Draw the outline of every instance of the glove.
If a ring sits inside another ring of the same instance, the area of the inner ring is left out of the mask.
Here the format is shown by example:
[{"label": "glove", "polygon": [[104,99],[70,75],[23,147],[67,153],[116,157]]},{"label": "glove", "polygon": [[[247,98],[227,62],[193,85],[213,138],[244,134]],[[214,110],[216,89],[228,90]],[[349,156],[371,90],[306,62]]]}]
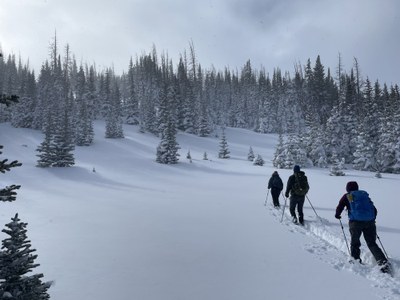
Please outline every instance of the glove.
[{"label": "glove", "polygon": [[337,219],[341,219],[341,216],[339,215],[335,215],[336,220]]},{"label": "glove", "polygon": [[289,193],[285,193],[285,197],[288,198],[289,197]]}]

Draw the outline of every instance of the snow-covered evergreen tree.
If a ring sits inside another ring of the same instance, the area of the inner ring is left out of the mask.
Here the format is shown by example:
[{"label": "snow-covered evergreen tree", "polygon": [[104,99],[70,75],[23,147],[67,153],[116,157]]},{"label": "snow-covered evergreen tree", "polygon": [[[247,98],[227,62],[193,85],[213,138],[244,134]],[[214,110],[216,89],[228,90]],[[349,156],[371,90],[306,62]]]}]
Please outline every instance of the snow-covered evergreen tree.
[{"label": "snow-covered evergreen tree", "polygon": [[[6,202],[6,201],[10,202],[15,200],[16,198],[16,190],[20,188],[20,185],[14,185],[14,184],[10,186],[6,186],[5,188],[0,188],[0,201]],[[1,173],[5,173],[6,171],[10,171],[11,168],[21,166],[22,164],[17,161],[8,162],[8,159],[2,159],[4,160],[0,160],[0,171]],[[0,145],[0,154],[2,154],[1,148],[2,149],[3,149],[3,145]]]},{"label": "snow-covered evergreen tree", "polygon": [[76,100],[78,108],[77,116],[76,123],[77,121],[76,131],[76,135],[75,139],[78,146],[88,146],[93,143],[94,134],[92,118],[93,112],[90,111],[89,97],[89,93],[86,82],[85,74],[82,65],[77,74],[77,83]]},{"label": "snow-covered evergreen tree", "polygon": [[51,156],[54,160],[52,162],[51,167],[69,167],[74,165],[75,161],[73,152],[75,148],[73,129],[71,123],[70,117],[67,110],[65,110],[61,119],[57,125],[56,123],[54,135],[53,134],[50,146],[51,150]]},{"label": "snow-covered evergreen tree", "polygon": [[255,156],[253,150],[251,146],[250,145],[249,151],[247,156],[247,160],[252,161],[254,161]]},{"label": "snow-covered evergreen tree", "polygon": [[160,119],[159,127],[160,137],[161,140],[157,148],[156,161],[163,164],[174,164],[178,163],[179,157],[178,151],[180,148],[176,139],[177,131],[177,120],[176,97],[176,91],[172,75],[171,67],[164,61],[163,64],[163,70],[164,86],[160,94],[160,105],[159,109]]},{"label": "snow-covered evergreen tree", "polygon": [[373,93],[373,89],[367,77],[362,111],[364,112],[362,117],[360,117],[359,136],[357,148],[355,155],[356,159],[354,161],[355,168],[362,170],[372,170],[377,167],[376,154],[378,151],[379,132],[381,119],[377,105],[374,101]]},{"label": "snow-covered evergreen tree", "polygon": [[139,103],[136,90],[135,83],[135,79],[134,68],[132,58],[130,60],[128,73],[127,78],[128,96],[125,102],[124,108],[125,120],[126,123],[131,125],[135,125],[139,124]]},{"label": "snow-covered evergreen tree", "polygon": [[285,152],[283,136],[280,132],[278,139],[278,143],[276,146],[273,159],[272,161],[275,168],[279,168],[280,169],[285,167],[285,159],[284,150]]},{"label": "snow-covered evergreen tree", "polygon": [[37,155],[39,158],[37,162],[37,167],[51,167],[53,163],[55,160],[55,154],[53,151],[52,143],[53,137],[53,133],[51,129],[51,125],[47,125],[44,131],[45,137],[44,135],[44,139],[41,144],[37,147],[36,151],[40,153]]},{"label": "snow-covered evergreen tree", "polygon": [[[20,188],[20,185],[18,185],[12,184],[14,185],[3,187],[5,188],[0,188],[0,201],[6,202],[10,202],[16,200],[16,190]],[[15,160],[11,162],[8,162],[8,159],[3,159],[1,160],[0,161],[0,173],[4,173],[8,171],[12,168],[21,166],[23,164]],[[18,102],[18,97],[14,95],[15,96],[10,96],[2,95],[0,98],[0,105],[4,104],[8,106],[12,103]],[[0,145],[0,154],[2,154],[1,148],[2,149],[3,149],[3,145]],[[1,266],[0,264],[0,268],[1,270]]]},{"label": "snow-covered evergreen tree", "polygon": [[31,248],[31,243],[27,238],[27,223],[22,223],[16,214],[2,231],[9,236],[2,241],[2,250],[0,253],[0,295],[1,299],[39,300],[51,299],[47,292],[51,285],[51,282],[42,282],[43,274],[26,275],[39,265],[34,263],[38,255],[33,254],[36,250]]},{"label": "snow-covered evergreen tree", "polygon": [[330,170],[330,175],[333,176],[344,176],[345,174],[343,170],[343,165],[341,161],[338,158],[335,152],[332,158],[332,161],[333,163]]},{"label": "snow-covered evergreen tree", "polygon": [[192,162],[192,158],[190,152],[190,150],[189,150],[186,156],[186,157],[190,162],[191,164]]},{"label": "snow-covered evergreen tree", "polygon": [[203,160],[208,160],[208,157],[207,152],[204,152],[203,156]]},{"label": "snow-covered evergreen tree", "polygon": [[318,129],[320,128],[313,126],[312,126],[309,134],[308,145],[308,156],[312,161],[314,166],[317,166],[321,168],[326,168],[328,164],[327,161],[327,157],[326,153],[325,146],[324,132]]},{"label": "snow-covered evergreen tree", "polygon": [[265,162],[261,155],[258,154],[256,158],[254,159],[253,164],[253,165],[262,166],[266,163]]},{"label": "snow-covered evergreen tree", "polygon": [[105,80],[106,100],[107,109],[106,112],[106,127],[105,138],[124,138],[124,135],[122,125],[121,101],[120,96],[119,86],[115,80],[113,85],[111,88],[111,83],[112,73],[110,69],[106,74]]},{"label": "snow-covered evergreen tree", "polygon": [[372,151],[373,151],[370,144],[368,143],[368,139],[365,132],[360,132],[360,133],[357,139],[357,146],[356,150],[354,154],[353,167],[357,170],[367,170],[371,169],[372,165],[372,161],[371,159],[373,154]]},{"label": "snow-covered evergreen tree", "polygon": [[225,159],[230,158],[230,154],[229,147],[227,141],[227,139],[225,133],[225,128],[223,127],[220,129],[222,130],[220,142],[220,147],[218,155],[219,158]]},{"label": "snow-covered evergreen tree", "polygon": [[12,126],[17,127],[28,128],[32,128],[33,118],[33,112],[35,108],[36,104],[36,82],[35,77],[33,72],[31,72],[27,66],[23,67],[20,61],[18,69],[19,79],[19,87],[18,91],[19,99],[18,103],[14,106],[11,112],[11,122]]}]

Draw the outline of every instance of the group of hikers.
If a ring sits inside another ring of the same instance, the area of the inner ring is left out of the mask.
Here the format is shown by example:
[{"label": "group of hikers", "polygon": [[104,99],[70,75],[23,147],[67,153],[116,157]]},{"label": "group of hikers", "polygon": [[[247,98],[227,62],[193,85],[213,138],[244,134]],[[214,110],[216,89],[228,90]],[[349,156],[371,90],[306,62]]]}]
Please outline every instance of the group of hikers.
[{"label": "group of hikers", "polygon": [[[349,229],[351,237],[350,246],[350,254],[354,260],[362,263],[360,256],[360,248],[361,244],[360,239],[362,233],[367,245],[383,273],[391,273],[391,268],[387,258],[381,249],[376,243],[377,235],[375,220],[377,215],[377,210],[366,191],[360,190],[357,181],[349,181],[346,186],[346,192],[341,198],[336,208],[335,218],[339,220],[341,224],[341,215],[344,209],[347,209],[349,221]],[[310,188],[307,177],[304,171],[301,171],[299,165],[295,165],[293,169],[293,173],[288,179],[285,192],[285,197],[289,199],[289,209],[293,223],[304,225],[304,217],[303,208],[306,195]],[[271,192],[274,207],[280,208],[279,197],[283,190],[283,182],[277,171],[274,171],[268,182],[268,188]],[[296,213],[296,206],[297,207],[298,219]]]}]

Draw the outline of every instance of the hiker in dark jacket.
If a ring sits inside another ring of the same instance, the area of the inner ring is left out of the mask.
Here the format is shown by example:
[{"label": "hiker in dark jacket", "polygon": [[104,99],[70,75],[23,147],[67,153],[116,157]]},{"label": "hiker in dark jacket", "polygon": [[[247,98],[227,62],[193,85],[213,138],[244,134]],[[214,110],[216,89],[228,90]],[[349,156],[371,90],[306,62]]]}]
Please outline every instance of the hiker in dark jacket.
[{"label": "hiker in dark jacket", "polygon": [[[296,165],[293,167],[294,174],[290,176],[288,180],[285,195],[288,199],[290,192],[290,204],[289,209],[292,217],[292,221],[296,224],[299,220],[300,225],[304,225],[304,218],[303,209],[305,198],[305,196],[309,189],[309,185],[305,173],[302,171],[300,171],[300,166]],[[297,205],[297,210],[298,212],[299,218],[298,220],[295,211]]]},{"label": "hiker in dark jacket", "polygon": [[283,183],[277,171],[274,171],[268,183],[268,189],[271,189],[271,193],[273,201],[274,207],[279,208],[280,206],[279,200],[279,196],[281,192],[283,189]]},{"label": "hiker in dark jacket", "polygon": [[[353,197],[358,195],[351,192],[359,191],[358,183],[354,181],[347,182],[346,189],[347,193],[342,196],[336,209],[335,218],[341,219],[341,214],[345,208],[347,208],[349,219],[349,229],[351,237],[351,241],[350,243],[351,247],[350,251],[353,258],[361,263],[360,252],[360,248],[361,244],[360,239],[362,233],[363,235],[368,247],[380,267],[382,272],[389,272],[390,268],[386,257],[375,241],[377,236],[375,221],[377,214],[377,210],[372,201],[368,197],[368,201],[365,201],[365,206],[368,208],[363,210],[362,214],[352,210],[350,201],[353,201]],[[367,197],[369,196],[365,191]]]}]

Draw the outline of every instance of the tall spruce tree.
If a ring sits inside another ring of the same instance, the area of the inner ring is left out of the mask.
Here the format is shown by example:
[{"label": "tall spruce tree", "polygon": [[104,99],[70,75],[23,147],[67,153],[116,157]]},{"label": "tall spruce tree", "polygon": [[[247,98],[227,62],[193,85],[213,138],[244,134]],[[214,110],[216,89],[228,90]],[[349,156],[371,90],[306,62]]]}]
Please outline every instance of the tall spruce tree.
[{"label": "tall spruce tree", "polygon": [[285,168],[285,147],[284,142],[283,135],[280,133],[278,137],[278,142],[275,149],[274,156],[272,162],[273,162],[273,166],[280,169],[283,168]]},{"label": "tall spruce tree", "polygon": [[112,87],[112,79],[113,75],[111,70],[108,70],[105,77],[106,115],[105,122],[106,120],[106,127],[105,138],[124,138],[122,123],[121,105],[120,92],[118,84],[114,78]]},{"label": "tall spruce tree", "polygon": [[139,102],[136,90],[135,77],[135,71],[132,58],[131,58],[129,63],[129,67],[127,77],[127,83],[128,93],[127,98],[124,104],[124,109],[125,121],[126,123],[131,125],[135,125],[139,124]]},{"label": "tall spruce tree", "polygon": [[[14,185],[3,187],[5,188],[0,188],[0,201],[6,202],[10,202],[16,200],[16,190],[20,188],[20,185],[18,185],[12,184]],[[10,171],[11,168],[17,167],[22,165],[21,163],[16,160],[12,161],[13,162],[8,162],[8,159],[2,159],[4,160],[0,160],[0,172],[4,174],[6,171]],[[7,106],[18,101],[18,96],[12,96],[2,95],[0,99],[0,105],[3,104],[7,105]],[[1,148],[2,149],[3,149],[3,145],[0,145],[0,154],[2,154]]]},{"label": "tall spruce tree", "polygon": [[69,167],[74,165],[75,163],[73,152],[75,148],[73,129],[71,123],[71,118],[67,110],[65,110],[60,121],[56,125],[56,130],[50,145],[52,154],[54,159],[51,166],[56,167]]},{"label": "tall spruce tree", "polygon": [[160,94],[160,104],[159,109],[160,121],[158,130],[160,133],[160,142],[157,148],[156,157],[156,162],[164,164],[174,164],[178,163],[179,157],[178,151],[180,148],[176,139],[177,131],[177,119],[176,96],[176,81],[173,74],[171,65],[168,65],[168,60],[164,59],[162,64],[163,72],[163,87]]},{"label": "tall spruce tree", "polygon": [[220,146],[218,154],[218,157],[222,159],[226,159],[230,158],[230,153],[228,144],[225,132],[225,128],[224,125],[221,129],[222,133],[221,132]]},{"label": "tall spruce tree", "polygon": [[27,238],[27,223],[22,223],[16,214],[2,231],[9,236],[2,241],[2,250],[0,253],[0,295],[1,299],[36,300],[42,300],[51,299],[47,291],[51,287],[51,282],[42,282],[43,274],[26,275],[39,265],[35,263],[37,255],[33,254],[36,250],[31,248],[31,243]]},{"label": "tall spruce tree", "polygon": [[45,129],[44,132],[44,139],[41,144],[37,147],[36,151],[40,153],[36,155],[38,156],[37,167],[47,168],[52,166],[55,160],[55,155],[54,150],[52,146],[53,136],[52,125],[48,124]]},{"label": "tall spruce tree", "polygon": [[[12,184],[14,185],[4,187],[6,188],[0,188],[0,201],[6,202],[10,202],[16,200],[16,190],[20,188],[20,185],[18,185]],[[8,159],[2,159],[4,160],[0,160],[0,172],[4,174],[6,171],[10,171],[11,168],[20,166],[23,165],[16,160],[9,162],[8,163]],[[0,145],[0,154],[2,154],[1,148],[2,149],[3,149],[3,145]]]},{"label": "tall spruce tree", "polygon": [[157,148],[157,153],[156,162],[164,164],[176,164],[179,159],[179,155],[178,151],[180,148],[178,143],[176,139],[177,132],[176,125],[176,120],[173,111],[169,110],[174,107],[170,105],[174,104],[173,103],[174,92],[171,86],[167,95],[167,103],[166,110],[167,108],[166,122],[160,127],[162,128],[161,135],[161,140]]},{"label": "tall spruce tree", "polygon": [[89,96],[89,92],[87,87],[85,74],[82,66],[81,65],[77,74],[76,91],[77,114],[76,123],[77,121],[76,132],[75,137],[76,145],[81,146],[88,146],[93,143],[94,134],[92,117],[93,113],[90,111]]}]

